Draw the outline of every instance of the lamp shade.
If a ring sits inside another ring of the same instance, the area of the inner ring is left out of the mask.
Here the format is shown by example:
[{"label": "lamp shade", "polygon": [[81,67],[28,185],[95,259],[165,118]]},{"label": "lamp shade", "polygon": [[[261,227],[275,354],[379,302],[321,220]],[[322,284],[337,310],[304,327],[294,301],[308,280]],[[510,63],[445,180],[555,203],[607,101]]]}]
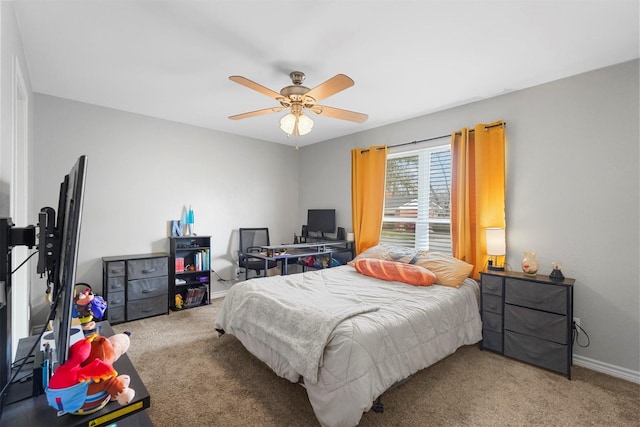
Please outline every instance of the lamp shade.
[{"label": "lamp shade", "polygon": [[280,128],[288,135],[304,135],[310,132],[314,124],[312,120],[308,117],[300,112],[299,114],[290,113],[281,118],[280,123]]},{"label": "lamp shade", "polygon": [[290,113],[286,115],[280,120],[280,127],[283,131],[289,135],[293,134],[294,129],[296,122],[296,117],[294,114]]},{"label": "lamp shade", "polygon": [[304,135],[310,132],[312,128],[314,123],[312,119],[311,119],[307,116],[301,113],[298,117],[298,131],[299,135]]},{"label": "lamp shade", "polygon": [[506,249],[505,228],[486,228],[486,240],[487,254],[494,256],[502,256],[506,254]]}]

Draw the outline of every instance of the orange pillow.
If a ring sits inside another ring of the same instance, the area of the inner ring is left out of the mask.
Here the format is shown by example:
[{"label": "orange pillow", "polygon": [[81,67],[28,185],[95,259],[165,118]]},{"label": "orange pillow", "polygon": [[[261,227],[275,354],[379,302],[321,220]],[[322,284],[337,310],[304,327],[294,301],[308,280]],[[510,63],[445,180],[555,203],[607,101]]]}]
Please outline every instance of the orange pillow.
[{"label": "orange pillow", "polygon": [[404,263],[377,259],[361,259],[356,261],[354,266],[359,273],[372,277],[388,281],[396,281],[405,283],[416,286],[429,286],[436,282],[436,275],[429,270],[423,267]]}]

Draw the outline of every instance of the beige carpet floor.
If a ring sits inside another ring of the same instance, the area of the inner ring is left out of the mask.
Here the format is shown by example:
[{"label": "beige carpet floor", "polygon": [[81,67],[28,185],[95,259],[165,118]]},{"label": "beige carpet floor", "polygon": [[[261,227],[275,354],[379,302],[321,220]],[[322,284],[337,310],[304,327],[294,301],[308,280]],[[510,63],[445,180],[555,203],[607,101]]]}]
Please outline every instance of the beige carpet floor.
[{"label": "beige carpet floor", "polygon": [[[475,345],[461,348],[452,355],[415,375],[407,382],[383,395],[384,413],[370,411],[363,415],[360,425],[365,426],[640,426],[640,385],[574,366],[571,379],[486,351]],[[151,395],[150,416],[156,427],[194,426],[319,426],[306,396],[305,388],[278,377],[267,367],[248,352],[235,337],[227,335],[217,338],[212,326],[221,299],[210,305],[113,326],[116,332],[131,331],[131,347],[128,353]]]}]

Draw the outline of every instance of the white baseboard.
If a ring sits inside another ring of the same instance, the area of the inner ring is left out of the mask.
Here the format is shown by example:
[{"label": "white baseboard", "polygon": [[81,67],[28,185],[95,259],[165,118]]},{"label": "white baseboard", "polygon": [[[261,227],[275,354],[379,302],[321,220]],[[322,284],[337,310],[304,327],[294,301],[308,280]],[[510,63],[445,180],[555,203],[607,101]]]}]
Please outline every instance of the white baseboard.
[{"label": "white baseboard", "polygon": [[221,290],[219,291],[211,292],[210,299],[215,299],[220,298],[225,296],[228,291],[229,290]]},{"label": "white baseboard", "polygon": [[636,371],[599,361],[574,354],[573,357],[573,364],[602,373],[626,380],[635,383],[640,384],[640,371]]}]

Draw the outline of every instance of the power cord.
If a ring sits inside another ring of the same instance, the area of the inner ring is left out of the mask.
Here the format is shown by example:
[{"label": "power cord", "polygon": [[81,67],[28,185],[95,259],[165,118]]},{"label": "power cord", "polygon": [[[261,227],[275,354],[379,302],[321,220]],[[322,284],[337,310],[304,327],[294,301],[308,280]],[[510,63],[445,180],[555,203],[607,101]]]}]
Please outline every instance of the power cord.
[{"label": "power cord", "polygon": [[[0,405],[4,405],[8,392],[8,388],[15,382],[24,366],[28,363],[33,362],[32,357],[35,357],[36,348],[39,347],[42,337],[47,330],[47,325],[54,319],[60,298],[58,296],[54,301],[50,309],[49,314],[42,330],[27,353],[27,356],[20,358],[22,359],[17,360],[10,365],[14,372],[4,386],[0,391]],[[26,262],[26,260],[11,273],[12,274]],[[0,415],[2,412],[2,408],[0,408]],[[34,255],[32,254],[27,260]],[[39,252],[35,251],[34,254]]]},{"label": "power cord", "polygon": [[10,273],[12,275],[17,271],[30,259],[34,256],[40,252],[37,251],[33,251],[28,257]]},{"label": "power cord", "polygon": [[225,279],[220,276],[215,270],[211,269],[211,272],[215,274],[218,279],[216,280],[225,282],[232,281],[232,279]]},{"label": "power cord", "polygon": [[23,360],[27,359],[27,362],[25,363],[32,363],[35,359],[35,355],[33,354],[28,354],[28,355],[14,361],[11,365],[11,369],[15,369],[17,367],[21,364]]},{"label": "power cord", "polygon": [[[585,348],[589,346],[590,344],[590,339],[586,331],[580,326],[573,322],[573,336],[572,338],[574,343],[578,345],[580,347]],[[586,345],[581,345],[579,341],[579,337],[580,333],[583,333],[586,337],[587,341]]]}]

